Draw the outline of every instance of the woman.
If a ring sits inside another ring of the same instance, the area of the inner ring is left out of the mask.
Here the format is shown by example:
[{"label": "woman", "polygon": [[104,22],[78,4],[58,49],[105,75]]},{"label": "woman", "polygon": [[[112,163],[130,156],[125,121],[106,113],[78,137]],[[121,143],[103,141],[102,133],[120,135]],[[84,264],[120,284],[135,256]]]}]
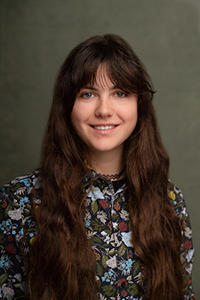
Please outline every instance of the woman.
[{"label": "woman", "polygon": [[144,67],[129,45],[117,35],[105,35],[90,38],[73,49],[62,65],[55,84],[53,101],[44,142],[40,169],[28,175],[16,179],[2,189],[1,205],[3,209],[1,227],[2,231],[1,290],[1,299],[21,299],[27,292],[30,299],[106,299],[167,299],[195,299],[191,282],[191,273],[193,253],[190,222],[181,191],[168,180],[169,159],[159,136],[152,102],[154,91]]}]

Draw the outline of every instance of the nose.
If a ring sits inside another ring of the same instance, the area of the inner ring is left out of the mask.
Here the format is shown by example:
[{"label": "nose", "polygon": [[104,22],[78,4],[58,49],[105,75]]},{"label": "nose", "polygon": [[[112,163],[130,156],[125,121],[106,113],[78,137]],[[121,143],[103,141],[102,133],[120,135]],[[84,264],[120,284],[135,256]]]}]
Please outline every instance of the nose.
[{"label": "nose", "polygon": [[111,99],[110,101],[109,97],[103,96],[105,97],[99,97],[95,111],[95,115],[98,117],[102,117],[104,118],[110,116],[112,116],[113,112],[112,104],[111,103]]}]

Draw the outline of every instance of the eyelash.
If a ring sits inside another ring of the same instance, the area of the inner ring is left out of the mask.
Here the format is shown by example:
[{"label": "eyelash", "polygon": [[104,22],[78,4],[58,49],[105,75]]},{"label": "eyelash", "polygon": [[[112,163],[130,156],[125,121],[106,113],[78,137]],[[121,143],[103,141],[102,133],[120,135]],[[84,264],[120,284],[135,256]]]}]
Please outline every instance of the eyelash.
[{"label": "eyelash", "polygon": [[115,93],[115,95],[120,94],[124,95],[122,96],[117,98],[123,98],[127,96],[127,93],[120,91],[119,91]]},{"label": "eyelash", "polygon": [[[91,92],[88,92],[81,94],[81,97],[86,99],[90,99],[94,97],[94,94]],[[116,91],[114,95],[120,94],[124,95],[120,97],[115,96],[118,98],[123,98],[127,96],[128,94],[128,93],[121,91],[117,91],[117,93]],[[89,97],[85,96],[87,95],[90,94],[92,95]]]},{"label": "eyelash", "polygon": [[[92,98],[94,95],[92,92],[88,92],[84,93],[80,96],[87,99],[88,99]],[[89,95],[87,94],[91,94],[91,97],[86,97],[86,95]]]}]

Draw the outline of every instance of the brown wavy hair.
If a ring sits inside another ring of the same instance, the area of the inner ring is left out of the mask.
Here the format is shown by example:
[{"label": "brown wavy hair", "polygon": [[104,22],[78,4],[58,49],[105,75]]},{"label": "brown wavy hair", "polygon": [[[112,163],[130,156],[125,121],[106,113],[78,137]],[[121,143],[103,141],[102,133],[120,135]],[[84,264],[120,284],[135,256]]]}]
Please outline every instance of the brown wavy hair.
[{"label": "brown wavy hair", "polygon": [[91,177],[90,171],[83,163],[88,149],[73,129],[70,118],[76,96],[80,89],[89,83],[93,84],[96,79],[97,68],[101,65],[105,65],[110,81],[123,90],[138,93],[138,121],[136,127],[131,135],[125,142],[125,162],[128,188],[129,208],[133,231],[133,245],[143,265],[141,284],[143,292],[143,299],[154,300],[178,300],[183,299],[183,268],[180,261],[180,249],[182,240],[179,220],[174,212],[170,201],[167,195],[168,181],[169,159],[159,135],[155,114],[152,102],[154,92],[151,81],[142,63],[127,43],[117,35],[108,34],[103,36],[96,36],[89,39],[80,44],[72,50],[60,68],[54,87],[53,101],[43,145],[41,164],[42,194],[42,201],[34,215],[37,225],[36,237],[33,245],[30,250],[29,291],[31,300],[83,299],[96,300],[98,288],[95,270],[95,257],[87,238],[86,230],[84,222],[85,210],[84,201],[86,197],[83,193],[81,188],[86,176]]}]

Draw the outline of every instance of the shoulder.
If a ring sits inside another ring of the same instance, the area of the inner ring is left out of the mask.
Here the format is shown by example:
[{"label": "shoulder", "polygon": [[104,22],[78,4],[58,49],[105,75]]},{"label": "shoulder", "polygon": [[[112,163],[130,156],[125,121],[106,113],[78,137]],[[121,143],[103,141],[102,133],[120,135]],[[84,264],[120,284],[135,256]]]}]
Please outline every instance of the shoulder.
[{"label": "shoulder", "polygon": [[33,171],[33,172],[26,174],[27,175],[17,177],[9,182],[8,184],[5,184],[1,190],[0,199],[6,194],[13,194],[13,195],[17,192],[25,192],[29,193],[29,192],[36,183],[40,173],[39,171]]},{"label": "shoulder", "polygon": [[0,192],[0,208],[1,206],[0,215],[0,228],[3,233],[7,235],[15,235],[19,233],[23,236],[23,229],[30,226],[31,220],[31,198],[32,192],[34,187],[39,189],[40,185],[38,184],[39,176],[39,171],[35,171],[33,172],[16,178],[9,183],[4,185]]},{"label": "shoulder", "polygon": [[[187,287],[186,291],[187,295],[187,299],[195,299],[191,280],[191,276],[193,263],[194,251],[192,237],[192,233],[191,224],[188,211],[186,205],[183,195],[180,189],[169,180],[168,187],[168,195],[173,204],[174,210],[179,217],[180,218],[181,230],[183,238],[181,248],[181,253],[180,258],[183,266],[185,270],[185,275],[184,275],[187,281]],[[189,279],[186,278],[189,277]]]},{"label": "shoulder", "polygon": [[189,217],[185,201],[181,190],[174,184],[169,180],[168,183],[168,195],[173,205],[175,211],[178,216],[182,219],[186,219],[186,217],[189,221]]},{"label": "shoulder", "polygon": [[179,216],[181,224],[182,232],[184,238],[183,241],[184,250],[188,250],[192,251],[191,253],[193,254],[192,237],[192,232],[190,219],[186,204],[182,193],[180,189],[170,181],[169,182],[168,191],[168,195],[170,199],[172,202],[175,213]]},{"label": "shoulder", "polygon": [[23,201],[28,202],[30,201],[30,196],[34,187],[37,187],[39,179],[39,176],[40,172],[38,171],[34,171],[23,176],[17,177],[11,181],[7,184],[6,183],[0,191],[0,204],[3,208],[10,204],[22,204]]},{"label": "shoulder", "polygon": [[168,195],[171,201],[175,212],[178,216],[180,219],[181,226],[182,230],[182,233],[184,237],[185,247],[189,250],[191,246],[192,248],[192,234],[191,223],[189,214],[183,195],[180,189],[170,181],[169,182],[168,191]]},{"label": "shoulder", "polygon": [[[39,172],[35,171],[24,176],[18,177],[13,180],[9,183],[4,185],[0,192],[0,241],[1,239],[0,248],[0,290],[1,288],[0,299],[3,294],[3,299],[14,299],[11,296],[15,295],[15,299],[19,297],[21,299],[22,293],[24,297],[24,279],[25,271],[24,254],[29,252],[29,245],[30,245],[35,233],[35,225],[31,218],[31,197],[34,186],[34,193],[37,186],[38,187]],[[23,243],[23,254],[22,251],[22,238],[25,243]],[[24,235],[26,239],[23,239]]]}]

